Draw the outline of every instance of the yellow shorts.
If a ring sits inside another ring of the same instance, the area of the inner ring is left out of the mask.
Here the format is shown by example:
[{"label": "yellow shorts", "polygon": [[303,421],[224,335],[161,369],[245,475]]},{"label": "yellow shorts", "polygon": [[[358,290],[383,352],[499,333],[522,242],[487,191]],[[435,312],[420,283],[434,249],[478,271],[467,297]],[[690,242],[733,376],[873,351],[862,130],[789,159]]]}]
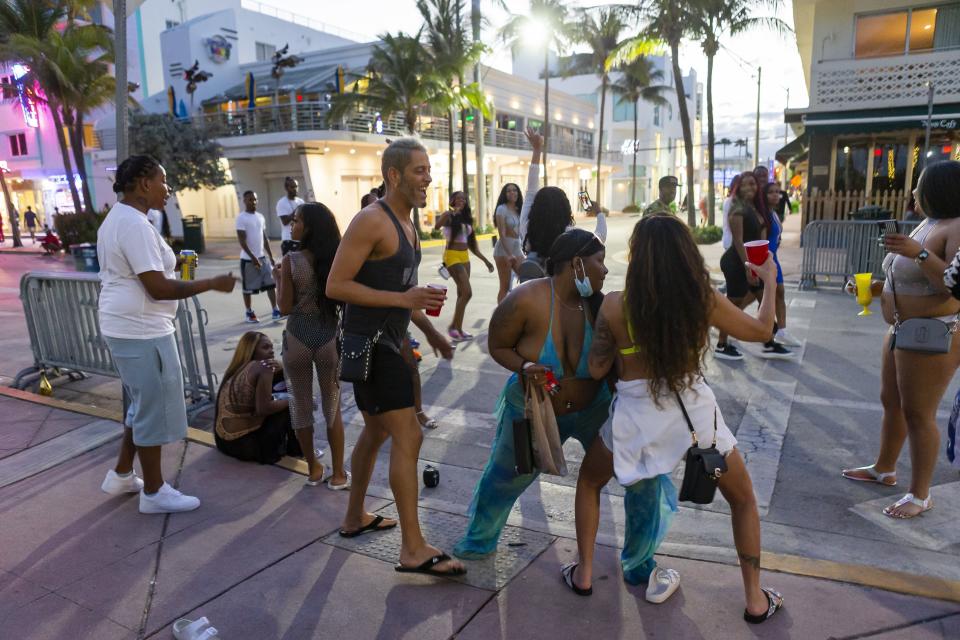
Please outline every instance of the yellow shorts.
[{"label": "yellow shorts", "polygon": [[443,263],[448,267],[460,264],[470,264],[469,252],[466,250],[461,250],[445,249],[443,256]]}]

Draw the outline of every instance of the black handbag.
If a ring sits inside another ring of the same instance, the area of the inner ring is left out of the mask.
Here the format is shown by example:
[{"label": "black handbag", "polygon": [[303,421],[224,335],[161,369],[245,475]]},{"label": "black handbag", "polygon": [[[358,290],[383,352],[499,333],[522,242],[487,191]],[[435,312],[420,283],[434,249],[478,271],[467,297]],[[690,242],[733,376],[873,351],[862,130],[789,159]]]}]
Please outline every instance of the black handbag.
[{"label": "black handbag", "polygon": [[530,421],[525,417],[513,421],[513,438],[515,461],[515,468],[517,475],[526,475],[534,472],[534,456],[533,452]]},{"label": "black handbag", "polygon": [[341,324],[339,369],[338,374],[339,381],[356,383],[368,381],[372,368],[374,351],[387,323],[388,317],[373,337],[361,334],[344,331]]},{"label": "black handbag", "polygon": [[686,453],[683,479],[678,500],[698,504],[711,504],[714,498],[719,478],[728,470],[725,458],[716,448],[717,421],[716,408],[714,410],[714,433],[712,445],[706,448],[700,447],[694,428],[679,393],[676,397],[692,437],[692,445]]}]

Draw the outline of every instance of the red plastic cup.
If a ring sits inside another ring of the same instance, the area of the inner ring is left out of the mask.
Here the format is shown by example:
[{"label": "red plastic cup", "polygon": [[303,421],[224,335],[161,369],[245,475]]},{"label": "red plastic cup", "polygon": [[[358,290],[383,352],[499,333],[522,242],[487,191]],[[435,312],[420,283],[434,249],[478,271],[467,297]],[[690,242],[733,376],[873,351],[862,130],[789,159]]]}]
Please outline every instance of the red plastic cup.
[{"label": "red plastic cup", "polygon": [[[430,308],[426,309],[426,315],[433,317],[437,317],[440,315],[442,308],[442,302],[441,305],[435,308]],[[440,284],[431,284],[433,283],[427,285],[428,288],[435,289],[443,291],[446,296],[447,286]]]},{"label": "red plastic cup", "polygon": [[749,262],[756,265],[762,265],[766,260],[769,253],[769,240],[757,240],[753,241],[745,242],[744,245]]}]

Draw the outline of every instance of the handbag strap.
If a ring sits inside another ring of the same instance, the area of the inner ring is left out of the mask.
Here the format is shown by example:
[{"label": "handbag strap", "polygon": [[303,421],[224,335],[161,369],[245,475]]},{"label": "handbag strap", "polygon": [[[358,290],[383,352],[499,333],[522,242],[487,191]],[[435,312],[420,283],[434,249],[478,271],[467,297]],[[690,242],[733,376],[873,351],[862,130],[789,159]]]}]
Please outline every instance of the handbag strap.
[{"label": "handbag strap", "polygon": [[[694,427],[683,402],[679,392],[675,392],[675,396],[678,402],[692,438],[693,446],[699,446],[699,442]],[[715,405],[714,412],[714,429],[712,447],[716,447],[717,437],[717,411]]]}]

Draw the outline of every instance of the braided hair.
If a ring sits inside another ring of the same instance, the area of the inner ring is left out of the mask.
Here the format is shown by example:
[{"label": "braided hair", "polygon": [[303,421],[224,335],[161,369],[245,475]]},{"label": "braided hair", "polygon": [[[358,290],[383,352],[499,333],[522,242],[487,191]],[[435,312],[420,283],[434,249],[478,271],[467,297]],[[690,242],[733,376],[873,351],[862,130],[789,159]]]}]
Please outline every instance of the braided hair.
[{"label": "braided hair", "polygon": [[160,166],[160,163],[152,157],[147,155],[133,155],[124,160],[117,168],[115,180],[113,187],[114,192],[120,194],[133,190],[138,179],[153,177]]}]

